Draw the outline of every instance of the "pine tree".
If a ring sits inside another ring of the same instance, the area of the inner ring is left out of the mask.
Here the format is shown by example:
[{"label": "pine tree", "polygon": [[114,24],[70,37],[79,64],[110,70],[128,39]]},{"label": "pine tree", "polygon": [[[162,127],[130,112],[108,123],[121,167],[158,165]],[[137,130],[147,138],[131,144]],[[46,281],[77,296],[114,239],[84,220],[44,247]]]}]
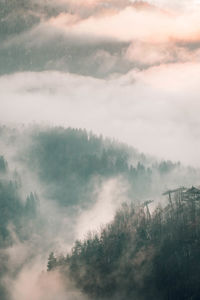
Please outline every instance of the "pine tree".
[{"label": "pine tree", "polygon": [[50,271],[56,267],[56,263],[57,263],[56,257],[55,257],[53,252],[51,252],[48,259],[47,270],[48,271]]}]

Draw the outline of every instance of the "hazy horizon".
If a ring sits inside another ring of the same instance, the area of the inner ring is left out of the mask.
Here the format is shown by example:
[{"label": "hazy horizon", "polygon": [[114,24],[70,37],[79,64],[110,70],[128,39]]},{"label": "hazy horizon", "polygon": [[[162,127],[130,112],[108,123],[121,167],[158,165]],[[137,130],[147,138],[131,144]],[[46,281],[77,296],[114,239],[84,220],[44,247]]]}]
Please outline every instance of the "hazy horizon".
[{"label": "hazy horizon", "polygon": [[97,134],[102,134],[133,146],[145,153],[162,158],[181,162],[186,165],[200,166],[198,155],[200,148],[199,105],[200,31],[200,8],[199,1],[143,1],[99,0],[83,1],[63,0],[58,1],[50,0],[44,3],[35,0],[7,3],[1,0],[0,64],[0,120],[2,124],[40,123],[85,128]]}]

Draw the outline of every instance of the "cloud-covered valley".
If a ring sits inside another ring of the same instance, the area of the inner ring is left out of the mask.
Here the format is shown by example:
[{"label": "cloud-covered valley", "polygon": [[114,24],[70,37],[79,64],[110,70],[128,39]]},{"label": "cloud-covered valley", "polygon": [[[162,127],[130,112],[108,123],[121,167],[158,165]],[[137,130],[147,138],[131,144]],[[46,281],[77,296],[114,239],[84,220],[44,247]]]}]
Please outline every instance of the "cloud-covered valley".
[{"label": "cloud-covered valley", "polygon": [[46,122],[90,129],[107,136],[114,137],[137,147],[142,151],[194,165],[198,163],[198,154],[200,146],[198,139],[200,133],[198,111],[200,47],[200,7],[197,1],[161,1],[152,1],[90,0],[86,1],[62,0],[58,1],[50,0],[43,2],[35,0],[6,2],[1,0],[0,61],[0,90],[1,94],[0,105],[0,117],[2,122],[26,123],[33,122]]},{"label": "cloud-covered valley", "polygon": [[135,146],[143,152],[178,161],[179,160],[186,164],[199,165],[198,156],[200,148],[199,137],[200,133],[199,128],[199,64],[191,63],[156,66],[140,72],[134,70],[123,76],[108,80],[57,72],[47,72],[35,73],[31,72],[2,76],[0,80],[1,105],[0,116],[2,123],[40,123],[69,126],[83,128],[111,137]]}]

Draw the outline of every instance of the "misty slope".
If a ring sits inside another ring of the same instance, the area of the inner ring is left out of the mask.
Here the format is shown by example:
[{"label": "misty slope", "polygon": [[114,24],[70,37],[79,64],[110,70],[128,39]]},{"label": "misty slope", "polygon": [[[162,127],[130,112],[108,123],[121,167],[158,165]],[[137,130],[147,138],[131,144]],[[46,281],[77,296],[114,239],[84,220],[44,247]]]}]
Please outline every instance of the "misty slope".
[{"label": "misty slope", "polygon": [[95,179],[99,186],[102,179],[105,180],[112,177],[121,176],[127,181],[128,188],[134,197],[145,197],[155,194],[161,193],[165,185],[188,185],[198,183],[198,179],[199,171],[191,168],[184,168],[178,163],[167,161],[158,162],[154,159],[148,157],[132,148],[120,143],[99,137],[80,129],[48,128],[42,130],[36,130],[31,135],[31,146],[27,151],[28,156],[26,162],[29,168],[33,169],[39,176],[39,178],[43,183],[48,185],[47,197],[55,199],[64,205],[84,204],[93,200],[94,196],[90,197],[90,193]]},{"label": "misty slope", "polygon": [[[182,167],[179,163],[173,163],[169,161],[158,162],[154,159],[147,157],[143,154],[139,153],[134,149],[123,144],[96,136],[84,130],[58,127],[53,128],[49,127],[18,129],[13,130],[6,128],[2,128],[0,133],[2,146],[5,153],[11,154],[11,161],[15,163],[15,167],[27,172],[26,176],[30,177],[32,182],[34,177],[41,183],[43,195],[48,199],[55,201],[64,206],[85,205],[94,201],[95,196],[91,192],[94,188],[95,182],[97,190],[103,180],[107,180],[109,178],[122,176],[126,181],[131,197],[139,198],[161,193],[165,186],[188,185],[198,183],[198,177],[199,171],[191,168]],[[38,186],[38,181],[36,186],[31,189],[37,192]]]},{"label": "misty slope", "polygon": [[33,232],[36,233],[41,224],[40,221],[40,215],[38,210],[39,206],[39,200],[36,194],[31,193],[24,198],[21,193],[21,181],[17,172],[11,172],[9,169],[9,165],[6,161],[3,156],[0,156],[0,298],[4,300],[8,298],[7,292],[5,286],[1,280],[7,275],[14,276],[15,273],[20,270],[20,258],[16,260],[15,265],[11,266],[9,260],[10,258],[7,249],[12,248],[15,244],[29,240]]},{"label": "misty slope", "polygon": [[[34,220],[39,216],[39,200],[37,194],[31,192],[24,197],[22,194],[22,183],[19,175],[16,171],[12,173],[9,169],[9,165],[6,161],[2,155],[0,158],[0,210],[1,214],[0,221],[0,248],[5,248],[13,244],[13,236],[22,240],[28,239],[31,232],[31,228],[30,223]],[[26,231],[24,228],[24,224],[26,224]],[[29,230],[27,232],[27,226]]]},{"label": "misty slope", "polygon": [[[0,129],[0,145],[2,153],[5,157],[0,159],[0,165],[2,175],[5,180],[1,188],[2,203],[4,202],[11,206],[6,209],[11,215],[15,215],[15,206],[11,204],[12,201],[5,202],[10,196],[4,193],[12,193],[12,189],[9,189],[8,182],[5,188],[6,181],[12,180],[14,176],[14,184],[10,183],[17,190],[13,192],[20,200],[14,202],[25,206],[27,195],[34,198],[29,200],[27,206],[33,215],[42,212],[51,218],[63,211],[69,218],[69,214],[74,218],[80,213],[80,209],[86,210],[94,205],[103,186],[109,179],[118,178],[125,186],[124,192],[127,198],[133,201],[148,197],[153,197],[162,193],[166,186],[171,187],[178,185],[185,185],[198,184],[199,176],[199,171],[191,168],[182,167],[179,163],[173,163],[169,161],[156,162],[156,160],[145,155],[126,145],[86,132],[85,130],[59,127],[28,127],[15,129],[2,126]],[[40,208],[32,194],[37,194],[40,199]],[[17,208],[21,212],[21,208],[16,207],[16,218],[18,218],[18,213]],[[3,220],[4,226],[8,226],[6,220]],[[12,219],[14,223],[15,218],[11,216],[8,221]],[[52,212],[47,208],[53,206]],[[25,214],[31,214],[28,210]]]},{"label": "misty slope", "polygon": [[[2,300],[14,300],[13,295],[6,296],[6,285],[4,281],[9,279],[15,285],[21,274],[28,264],[33,264],[39,259],[44,262],[50,250],[59,249],[60,245],[69,247],[77,237],[78,232],[83,225],[82,215],[87,219],[93,212],[94,208],[103,214],[111,207],[111,213],[125,198],[134,203],[138,200],[159,195],[168,186],[197,184],[199,179],[199,171],[194,169],[181,166],[181,164],[168,161],[157,162],[155,158],[150,158],[128,146],[79,129],[38,126],[13,128],[0,126],[0,135],[0,237],[1,285],[0,295]],[[107,194],[107,188],[109,188],[112,181],[112,188]]]},{"label": "misty slope", "polygon": [[[6,180],[9,180],[9,176],[15,176],[17,181],[20,197],[23,204],[28,195],[36,193],[40,199],[40,207],[38,207],[38,212],[42,210],[52,214],[56,214],[55,206],[59,212],[62,211],[74,217],[80,213],[80,209],[86,210],[94,205],[104,184],[111,179],[116,178],[125,185],[124,192],[127,198],[135,201],[142,198],[158,196],[167,187],[173,187],[177,185],[185,185],[198,184],[199,176],[199,170],[184,167],[179,163],[173,163],[170,161],[157,162],[155,158],[151,158],[126,145],[86,132],[85,130],[59,127],[42,127],[36,126],[15,129],[3,126],[0,129],[0,149],[5,158],[0,158],[0,166]],[[2,201],[8,197],[4,195],[3,186],[2,185]],[[54,206],[51,213],[47,207]],[[34,204],[32,208],[34,213],[37,213]],[[5,160],[9,161],[7,167]]]},{"label": "misty slope", "polygon": [[125,204],[118,210],[113,221],[98,232],[89,234],[85,240],[76,242],[70,253],[65,257],[55,257],[53,253],[50,254],[48,264],[48,271],[56,270],[60,270],[64,279],[70,277],[76,284],[77,288],[81,290],[88,295],[90,299],[132,299],[143,300],[151,298],[154,299],[179,300],[200,299],[200,282],[199,278],[200,266],[199,258],[200,252],[200,206],[199,201],[200,189],[194,195],[193,188],[184,192],[180,191],[176,192],[169,204],[163,207],[158,207],[151,216],[147,203],[139,207]]}]

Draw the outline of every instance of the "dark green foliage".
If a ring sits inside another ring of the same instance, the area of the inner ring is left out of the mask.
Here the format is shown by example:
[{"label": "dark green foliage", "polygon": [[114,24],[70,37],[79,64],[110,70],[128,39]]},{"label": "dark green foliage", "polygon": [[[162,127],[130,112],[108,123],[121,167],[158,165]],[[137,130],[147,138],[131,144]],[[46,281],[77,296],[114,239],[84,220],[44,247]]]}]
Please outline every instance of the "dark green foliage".
[{"label": "dark green foliage", "polygon": [[55,257],[53,252],[51,252],[48,259],[47,270],[50,271],[55,268],[57,261]]},{"label": "dark green foliage", "polygon": [[197,200],[195,204],[195,218],[191,208],[191,198],[180,198],[180,194],[176,193],[172,200],[173,208],[170,204],[163,208],[158,207],[151,216],[147,206],[135,208],[131,205],[124,204],[122,208],[118,211],[113,222],[108,225],[97,234],[90,234],[86,240],[76,242],[72,250],[62,262],[58,259],[53,268],[59,268],[66,275],[71,277],[76,283],[77,287],[87,294],[93,299],[108,299],[112,298],[123,299],[154,299],[179,300],[200,299],[200,281],[199,277],[200,271],[200,206]]}]

